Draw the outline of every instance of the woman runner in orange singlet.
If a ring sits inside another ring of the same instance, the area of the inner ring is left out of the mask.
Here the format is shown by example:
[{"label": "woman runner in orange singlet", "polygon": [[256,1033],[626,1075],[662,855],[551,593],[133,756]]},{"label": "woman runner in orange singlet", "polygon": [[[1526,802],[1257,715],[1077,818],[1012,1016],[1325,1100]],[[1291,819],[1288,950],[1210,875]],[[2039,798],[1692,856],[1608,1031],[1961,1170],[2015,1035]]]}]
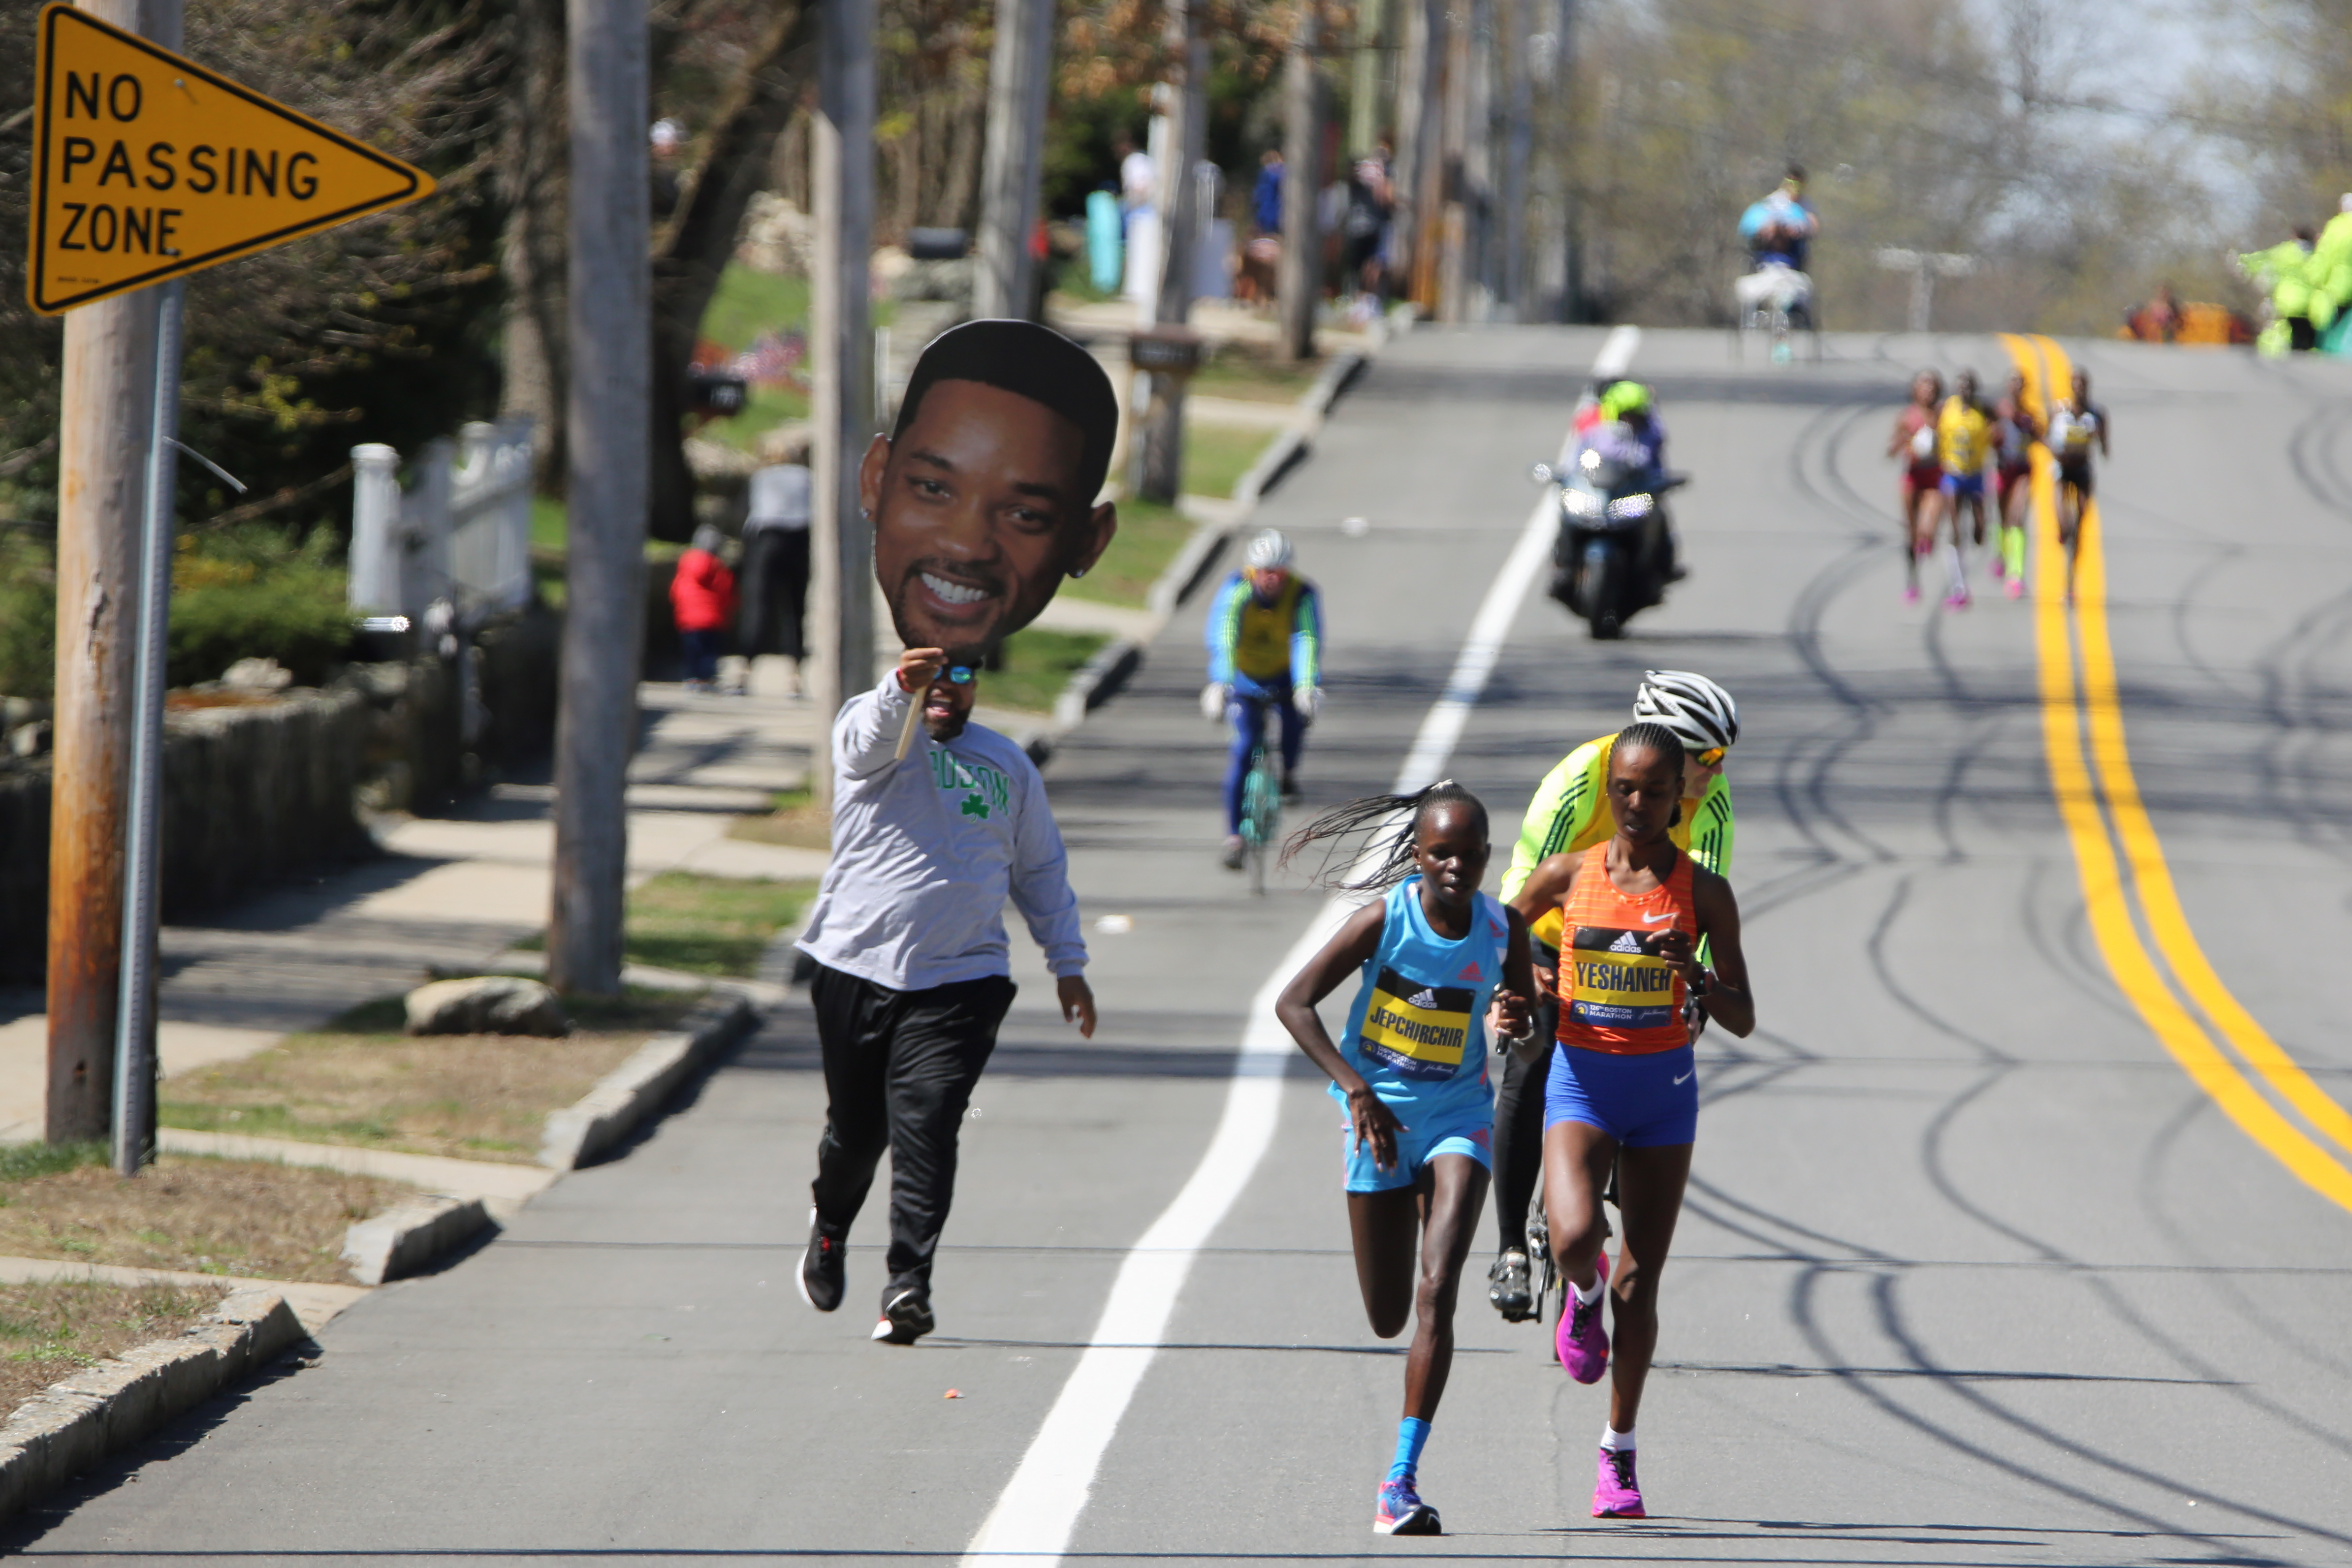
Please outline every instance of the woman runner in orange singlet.
[{"label": "woman runner in orange singlet", "polygon": [[[1741,1038],[1756,1021],[1740,942],[1738,907],[1728,883],[1675,849],[1668,833],[1680,801],[1684,747],[1664,726],[1643,721],[1618,734],[1606,782],[1617,832],[1601,845],[1543,861],[1511,902],[1529,920],[1553,906],[1563,910],[1558,1039],[1547,1086],[1544,1169],[1552,1250],[1568,1291],[1555,1340],[1563,1366],[1579,1383],[1595,1383],[1611,1366],[1612,1336],[1601,1325],[1603,1292],[1613,1295],[1614,1363],[1609,1422],[1601,1441],[1592,1515],[1603,1518],[1647,1517],[1635,1473],[1633,1427],[1656,1341],[1658,1282],[1678,1218],[1693,1154],[1698,1095],[1685,1003],[1700,1001],[1711,1019]],[[1601,1197],[1614,1166],[1623,1232],[1612,1270],[1605,1253]],[[1697,954],[1704,940],[1716,967],[1712,974]]]}]

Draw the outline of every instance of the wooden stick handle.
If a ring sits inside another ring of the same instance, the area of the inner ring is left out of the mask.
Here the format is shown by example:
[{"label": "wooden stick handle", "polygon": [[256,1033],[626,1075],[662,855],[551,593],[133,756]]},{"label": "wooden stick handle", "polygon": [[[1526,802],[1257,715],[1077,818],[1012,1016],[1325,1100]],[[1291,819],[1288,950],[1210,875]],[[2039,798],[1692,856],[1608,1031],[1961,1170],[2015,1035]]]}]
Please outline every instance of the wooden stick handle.
[{"label": "wooden stick handle", "polygon": [[908,755],[917,728],[921,717],[926,693],[914,693],[896,748],[896,759],[902,762]]}]

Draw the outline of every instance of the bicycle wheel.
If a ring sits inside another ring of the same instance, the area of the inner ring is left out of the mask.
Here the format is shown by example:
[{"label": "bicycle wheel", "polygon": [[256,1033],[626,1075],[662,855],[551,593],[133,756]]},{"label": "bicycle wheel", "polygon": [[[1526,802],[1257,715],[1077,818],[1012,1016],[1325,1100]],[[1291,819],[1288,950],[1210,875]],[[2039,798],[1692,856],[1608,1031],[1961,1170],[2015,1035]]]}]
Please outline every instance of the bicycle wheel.
[{"label": "bicycle wheel", "polygon": [[1279,833],[1280,784],[1265,746],[1255,747],[1244,782],[1243,806],[1243,835],[1250,862],[1253,893],[1263,894],[1265,889],[1265,862],[1267,851]]}]

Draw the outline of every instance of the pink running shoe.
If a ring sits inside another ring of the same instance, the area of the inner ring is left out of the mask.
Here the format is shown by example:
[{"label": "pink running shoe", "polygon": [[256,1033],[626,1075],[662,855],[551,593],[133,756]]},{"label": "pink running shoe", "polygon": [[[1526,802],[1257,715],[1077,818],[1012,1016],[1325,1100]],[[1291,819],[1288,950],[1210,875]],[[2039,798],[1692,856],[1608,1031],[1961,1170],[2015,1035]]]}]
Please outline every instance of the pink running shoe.
[{"label": "pink running shoe", "polygon": [[2001,580],[2005,575],[2005,561],[2000,551],[1994,551],[1990,558],[1990,574],[1996,580]]},{"label": "pink running shoe", "polygon": [[1964,589],[1948,593],[1944,601],[1944,605],[1947,610],[1957,611],[1968,608],[1971,602],[1971,597]]},{"label": "pink running shoe", "polygon": [[2011,578],[2007,581],[2004,589],[2005,596],[2011,600],[2021,599],[2025,593],[2025,584],[2021,578]]},{"label": "pink running shoe", "polygon": [[1920,596],[1918,588],[1915,585],[1905,587],[1902,597],[1904,602],[1907,605],[1915,605],[1919,601]]},{"label": "pink running shoe", "polygon": [[1594,1518],[1643,1519],[1647,1517],[1636,1474],[1636,1455],[1633,1449],[1615,1450],[1600,1448],[1592,1512]]},{"label": "pink running shoe", "polygon": [[1577,1300],[1573,1285],[1568,1287],[1566,1308],[1557,1319],[1556,1349],[1561,1365],[1576,1382],[1588,1385],[1597,1382],[1606,1370],[1610,1343],[1602,1321],[1609,1262],[1605,1251],[1596,1260],[1601,1293],[1588,1304]]}]

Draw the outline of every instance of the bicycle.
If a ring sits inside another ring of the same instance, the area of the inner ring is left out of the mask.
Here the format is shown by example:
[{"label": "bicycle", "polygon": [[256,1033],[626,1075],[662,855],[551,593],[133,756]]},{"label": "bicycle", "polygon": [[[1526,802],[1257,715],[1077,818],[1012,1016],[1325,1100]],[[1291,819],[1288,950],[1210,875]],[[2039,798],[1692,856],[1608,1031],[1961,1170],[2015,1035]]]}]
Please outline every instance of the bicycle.
[{"label": "bicycle", "polygon": [[1254,747],[1243,785],[1241,834],[1249,865],[1253,894],[1263,895],[1265,891],[1265,862],[1269,848],[1279,841],[1281,809],[1281,779],[1266,744],[1262,740]]}]

